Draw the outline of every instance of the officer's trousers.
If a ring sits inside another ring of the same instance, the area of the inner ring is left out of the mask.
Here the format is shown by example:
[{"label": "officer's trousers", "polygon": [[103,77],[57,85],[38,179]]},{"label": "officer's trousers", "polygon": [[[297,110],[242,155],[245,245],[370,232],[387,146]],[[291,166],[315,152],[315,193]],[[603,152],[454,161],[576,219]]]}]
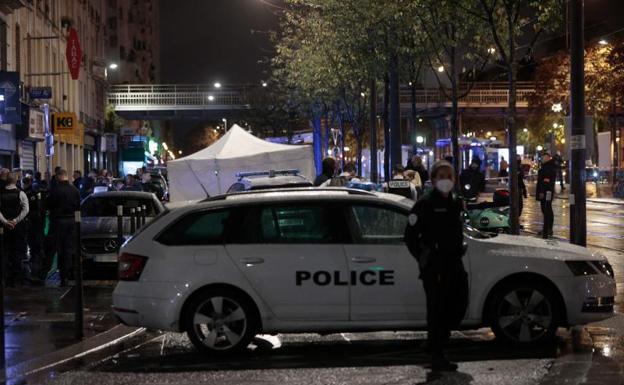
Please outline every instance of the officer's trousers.
[{"label": "officer's trousers", "polygon": [[4,237],[5,239],[5,248],[7,265],[6,266],[6,279],[7,285],[12,286],[17,281],[21,281],[23,277],[22,262],[26,259],[27,249],[27,243],[26,239],[28,226],[26,221],[22,221],[15,226],[12,230],[5,229]]},{"label": "officer's trousers", "polygon": [[541,211],[542,211],[544,219],[543,222],[543,229],[542,234],[543,238],[547,238],[553,234],[554,216],[552,205],[552,200],[541,199],[540,202]]},{"label": "officer's trousers", "polygon": [[428,348],[433,356],[441,356],[450,336],[452,330],[456,329],[464,318],[468,303],[468,283],[467,274],[463,266],[461,259],[457,259],[448,266],[427,269],[421,275],[426,296],[427,312]]},{"label": "officer's trousers", "polygon": [[27,240],[30,257],[29,261],[31,274],[33,278],[45,279],[49,268],[50,267],[44,252],[43,244],[44,238],[44,230],[42,221],[37,219],[38,220],[30,220],[29,224]]},{"label": "officer's trousers", "polygon": [[61,281],[65,282],[72,277],[73,257],[76,250],[75,239],[75,224],[73,218],[56,218],[52,220],[52,230],[55,242],[55,246],[57,254],[57,259]]}]

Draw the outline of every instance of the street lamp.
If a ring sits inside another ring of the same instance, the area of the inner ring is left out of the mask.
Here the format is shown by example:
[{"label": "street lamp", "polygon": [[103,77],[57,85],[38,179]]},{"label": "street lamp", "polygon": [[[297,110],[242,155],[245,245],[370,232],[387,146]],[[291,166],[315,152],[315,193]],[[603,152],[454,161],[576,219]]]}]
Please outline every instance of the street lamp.
[{"label": "street lamp", "polygon": [[523,131],[524,133],[528,133],[528,128],[524,128]]},{"label": "street lamp", "polygon": [[602,39],[597,43],[599,44],[605,46],[603,45],[607,45],[609,44],[607,40],[603,39]]},{"label": "street lamp", "polygon": [[112,70],[115,70],[119,68],[117,67],[119,67],[117,63],[112,63],[110,64],[109,64],[108,68]]},{"label": "street lamp", "polygon": [[214,88],[220,89],[222,86],[220,82],[215,82],[214,84]]},{"label": "street lamp", "polygon": [[540,152],[543,150],[543,146],[539,145],[536,147],[536,149],[539,153]]},{"label": "street lamp", "polygon": [[417,136],[416,138],[416,142],[420,144],[424,143],[424,137],[422,136]]},{"label": "street lamp", "polygon": [[261,82],[262,87],[267,87],[268,85],[268,83],[263,81],[262,84]]},{"label": "street lamp", "polygon": [[439,66],[437,69],[437,71],[441,73],[444,72],[444,66]]},{"label": "street lamp", "polygon": [[222,118],[222,120],[224,123],[224,128],[227,132],[228,126],[227,120],[226,118]]},{"label": "street lamp", "polygon": [[208,98],[209,101],[214,101],[214,99],[215,99],[213,95],[209,95]]}]

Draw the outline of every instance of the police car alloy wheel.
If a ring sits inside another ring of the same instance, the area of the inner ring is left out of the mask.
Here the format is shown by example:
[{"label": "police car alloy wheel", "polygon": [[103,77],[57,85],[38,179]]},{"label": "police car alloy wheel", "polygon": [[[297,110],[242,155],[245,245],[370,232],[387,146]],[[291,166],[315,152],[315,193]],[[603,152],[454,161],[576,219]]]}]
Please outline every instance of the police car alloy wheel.
[{"label": "police car alloy wheel", "polygon": [[237,293],[219,289],[213,290],[208,289],[195,296],[187,306],[183,321],[185,329],[189,338],[196,348],[207,353],[216,353],[220,354],[237,351],[245,348],[254,336],[257,326],[252,308],[247,299]]},{"label": "police car alloy wheel", "polygon": [[521,345],[539,344],[553,339],[557,330],[557,326],[561,323],[560,318],[562,311],[558,296],[550,287],[539,282],[532,283],[524,282],[505,284],[495,293],[489,308],[489,317],[492,321],[492,329],[497,338],[509,342]]}]

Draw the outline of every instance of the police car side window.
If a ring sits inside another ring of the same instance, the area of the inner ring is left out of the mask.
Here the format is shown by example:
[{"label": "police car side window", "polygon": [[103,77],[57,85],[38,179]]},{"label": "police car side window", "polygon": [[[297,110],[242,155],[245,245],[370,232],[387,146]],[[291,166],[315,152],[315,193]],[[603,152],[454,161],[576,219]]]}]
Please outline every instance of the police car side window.
[{"label": "police car side window", "polygon": [[189,214],[184,216],[163,232],[156,240],[160,243],[171,246],[196,245],[210,245],[223,244],[225,228],[230,217],[230,210],[214,210],[210,211],[203,211]]},{"label": "police car side window", "polygon": [[295,204],[286,206],[272,206],[256,207],[247,211],[241,225],[239,233],[236,237],[235,243],[289,243],[293,244],[314,243],[324,244],[333,243],[339,243],[343,241],[343,229],[336,229],[338,222],[335,218],[335,214],[328,208],[322,205],[299,205]]},{"label": "police car side window", "polygon": [[365,205],[353,205],[352,210],[352,227],[357,234],[355,238],[357,243],[374,244],[399,244],[403,243],[405,231],[407,224],[407,215],[399,211],[379,206]]}]

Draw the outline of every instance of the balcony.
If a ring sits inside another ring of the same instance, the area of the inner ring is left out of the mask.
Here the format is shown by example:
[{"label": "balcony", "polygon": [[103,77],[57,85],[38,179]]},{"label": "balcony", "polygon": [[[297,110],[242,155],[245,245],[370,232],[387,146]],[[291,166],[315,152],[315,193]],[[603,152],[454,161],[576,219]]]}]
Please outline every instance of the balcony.
[{"label": "balcony", "polygon": [[29,5],[29,4],[32,5],[32,1],[22,0],[0,0],[0,12],[5,14],[9,14],[23,7],[25,7]]}]

